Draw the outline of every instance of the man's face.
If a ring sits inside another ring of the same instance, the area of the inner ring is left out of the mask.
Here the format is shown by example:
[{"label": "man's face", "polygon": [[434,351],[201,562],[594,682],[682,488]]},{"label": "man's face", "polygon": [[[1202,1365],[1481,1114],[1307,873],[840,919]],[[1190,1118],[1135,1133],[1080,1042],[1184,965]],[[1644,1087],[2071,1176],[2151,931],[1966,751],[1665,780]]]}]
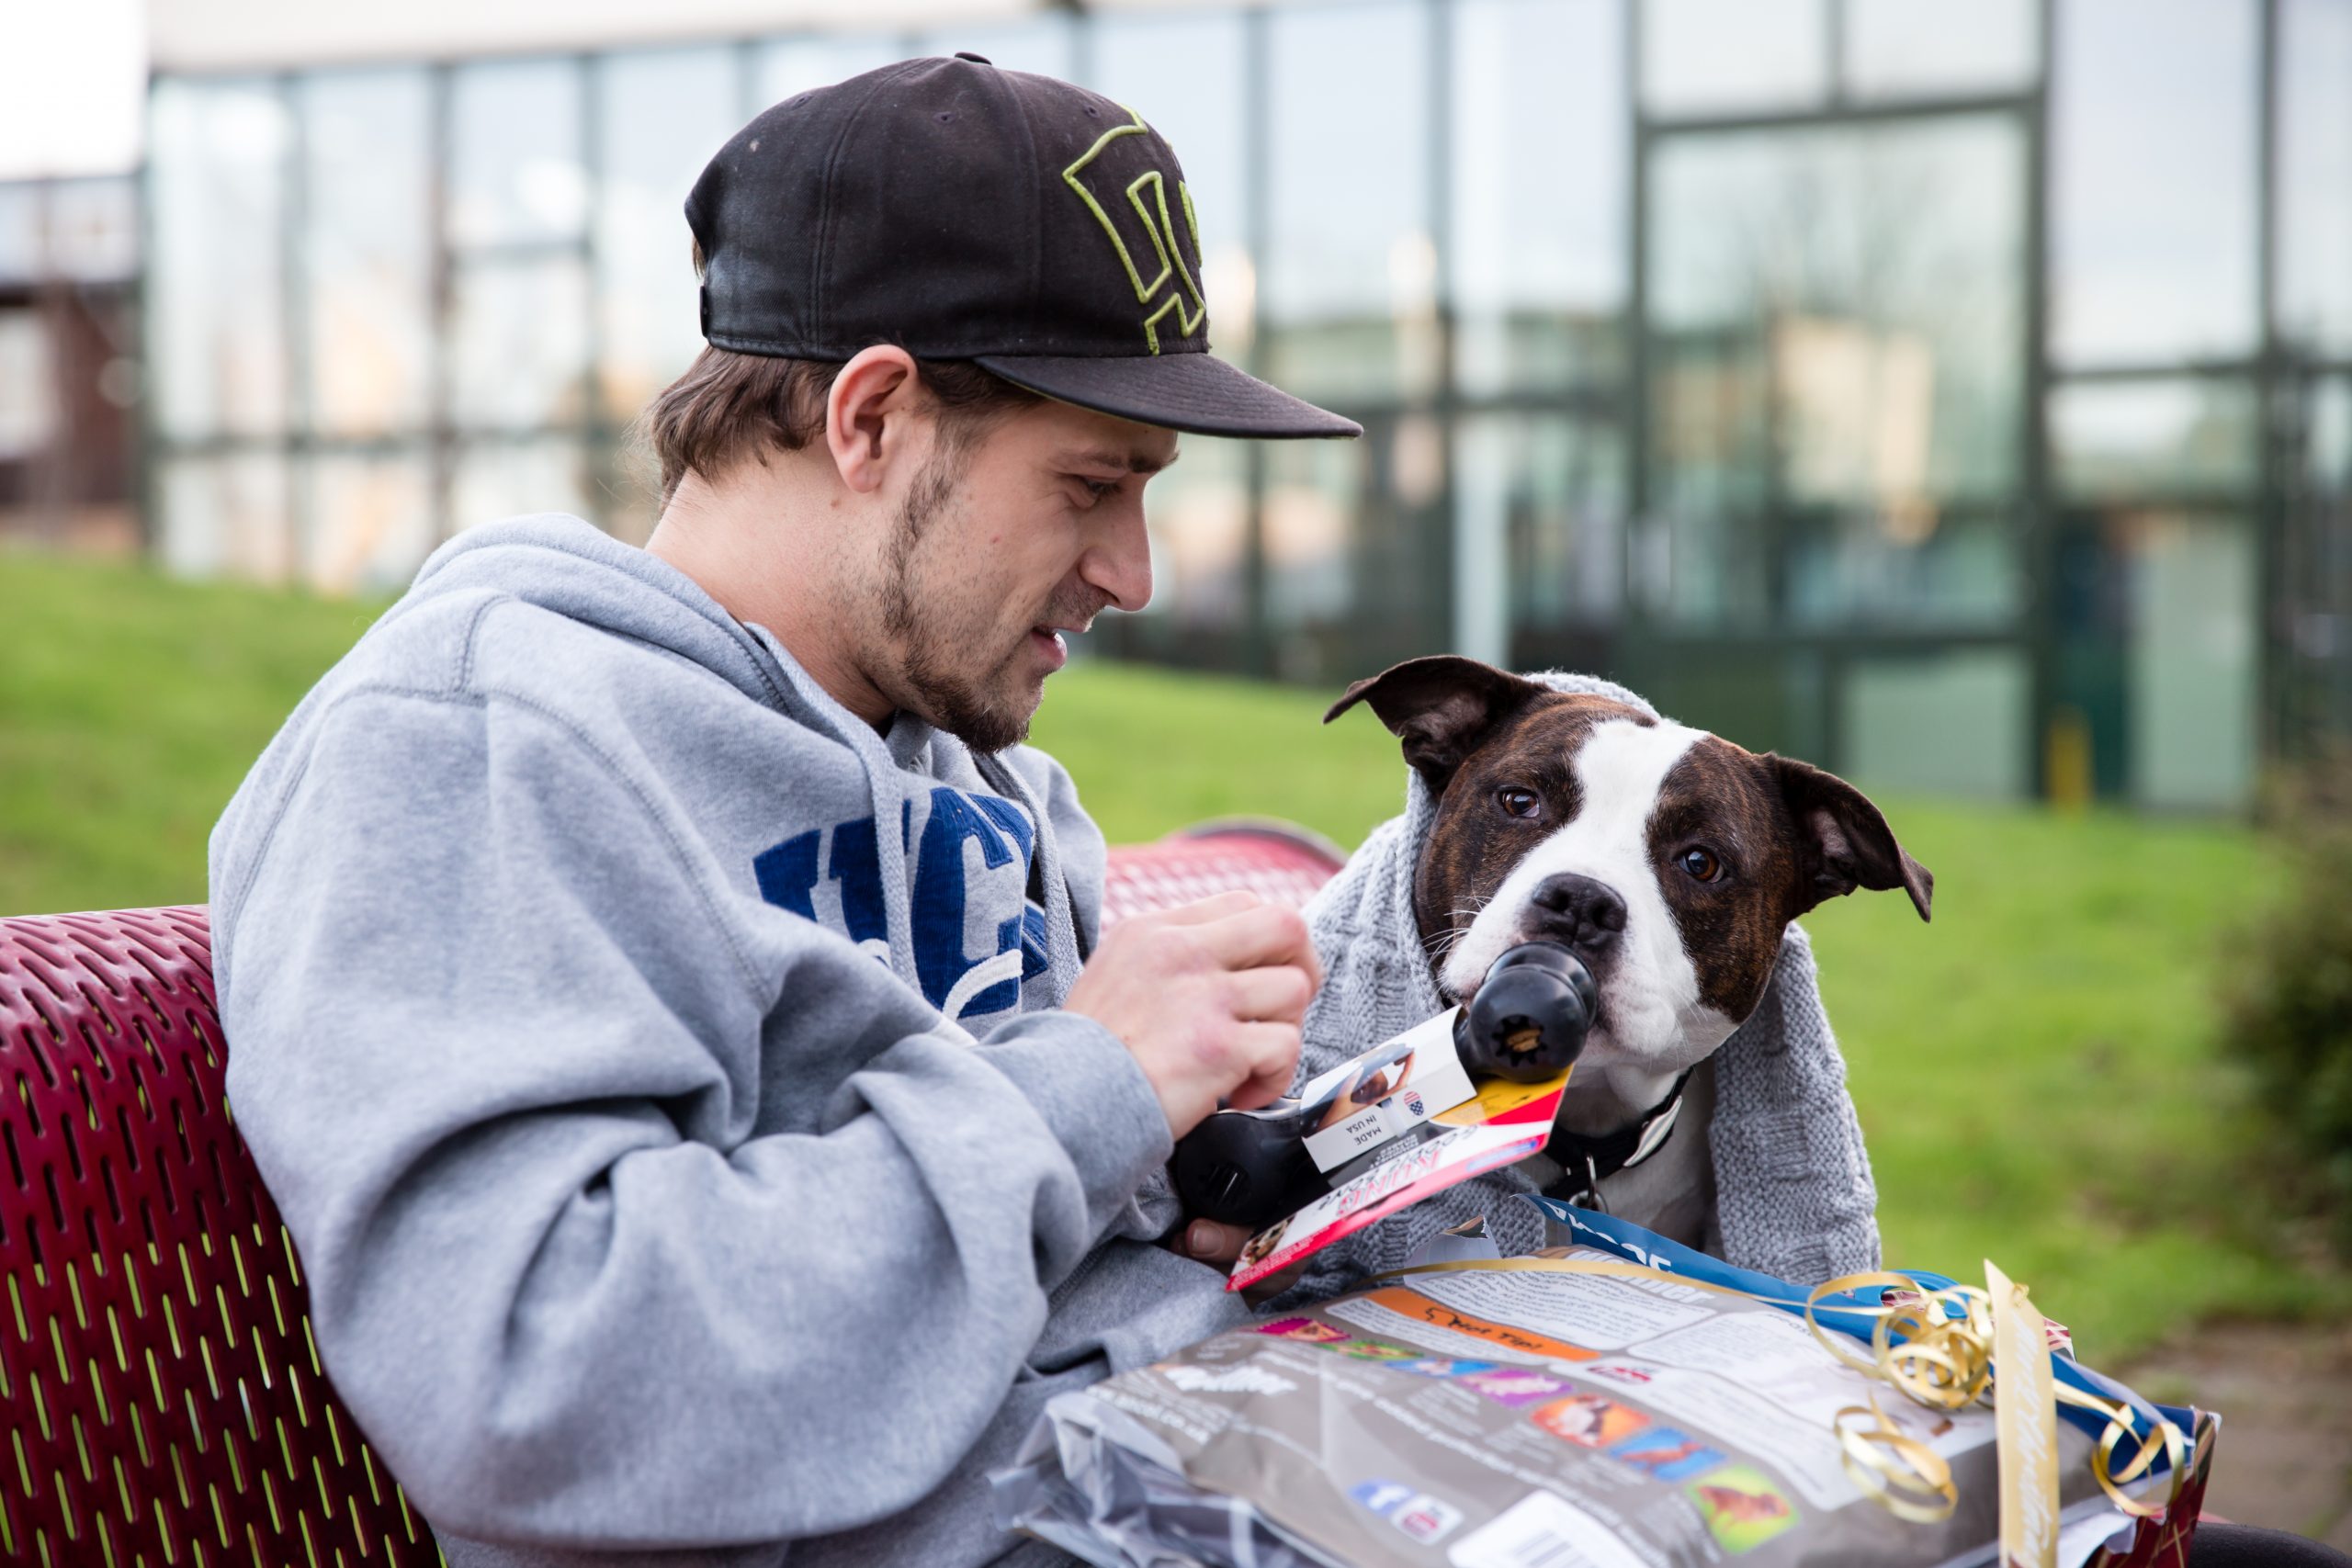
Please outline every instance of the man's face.
[{"label": "man's face", "polygon": [[881,632],[867,675],[894,702],[987,753],[1023,739],[1046,679],[1068,658],[1061,634],[1083,632],[1102,608],[1139,609],[1148,599],[1152,581],[1141,496],[1146,481],[1177,457],[1176,434],[1058,403],[1042,402],[985,424],[964,439],[938,439],[906,492],[894,536],[881,557],[873,588]]}]

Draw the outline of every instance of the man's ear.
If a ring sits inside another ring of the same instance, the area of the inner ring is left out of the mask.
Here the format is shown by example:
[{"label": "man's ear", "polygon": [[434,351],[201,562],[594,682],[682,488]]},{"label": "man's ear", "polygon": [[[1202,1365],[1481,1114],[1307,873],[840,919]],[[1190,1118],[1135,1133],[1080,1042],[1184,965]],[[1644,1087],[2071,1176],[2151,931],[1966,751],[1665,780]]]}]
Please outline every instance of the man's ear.
[{"label": "man's ear", "polygon": [[842,482],[853,491],[866,492],[881,488],[885,462],[905,443],[922,396],[919,371],[911,355],[895,344],[875,344],[856,354],[837,373],[826,398],[825,442]]},{"label": "man's ear", "polygon": [[1376,676],[1352,683],[1324,716],[1328,724],[1360,702],[1367,703],[1385,725],[1402,739],[1405,760],[1439,792],[1491,728],[1532,696],[1544,694],[1549,688],[1479,661],[1458,656],[1429,656],[1400,663]]},{"label": "man's ear", "polygon": [[1924,922],[1930,919],[1933,875],[1901,848],[1881,811],[1865,795],[1843,780],[1806,763],[1768,753],[1761,760],[1771,769],[1796,830],[1800,847],[1799,913],[1860,887],[1871,890],[1905,889]]}]

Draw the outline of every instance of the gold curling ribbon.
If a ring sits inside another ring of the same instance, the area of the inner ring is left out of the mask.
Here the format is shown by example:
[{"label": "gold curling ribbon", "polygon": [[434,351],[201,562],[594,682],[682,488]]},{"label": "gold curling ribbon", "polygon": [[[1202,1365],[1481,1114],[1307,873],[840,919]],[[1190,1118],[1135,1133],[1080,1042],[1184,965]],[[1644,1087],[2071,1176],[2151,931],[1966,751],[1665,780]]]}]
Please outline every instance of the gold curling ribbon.
[{"label": "gold curling ribbon", "polygon": [[[1803,1318],[1817,1341],[1840,1364],[1891,1385],[1922,1405],[1949,1413],[1989,1396],[1993,1386],[1994,1299],[1987,1292],[1962,1284],[1930,1292],[1906,1275],[1874,1271],[1838,1277],[1815,1287],[1803,1304]],[[2134,1517],[2154,1517],[2170,1506],[2187,1482],[2188,1442],[2178,1427],[2162,1417],[2145,1418],[2128,1403],[2109,1400],[2052,1381],[2052,1403],[2098,1414],[2107,1422],[2091,1456],[2093,1477],[2117,1508]],[[1894,1427],[1872,1395],[1867,1406],[1846,1406],[1833,1416],[1846,1472],[1865,1495],[1910,1522],[1935,1522],[1956,1508],[1957,1493],[1948,1464],[1929,1448]],[[1629,1261],[1538,1256],[1418,1265],[1382,1272],[1379,1279],[1448,1272],[1548,1272],[1648,1280],[1754,1300],[1748,1292]],[[1854,1350],[1850,1337],[1821,1326],[1815,1311],[1827,1296],[1872,1288],[1900,1292],[1900,1300],[1875,1307],[1838,1303],[1832,1309],[1873,1318],[1871,1352]],[[2162,1500],[2142,1502],[2120,1490],[2148,1474],[2160,1453],[2169,1461],[2171,1484]],[[2130,1461],[2118,1471],[2115,1455],[2127,1439],[2134,1444]],[[2049,1350],[2039,1348],[2045,1377]],[[1849,1426],[1859,1416],[1872,1425]]]},{"label": "gold curling ribbon", "polygon": [[[1865,1406],[1842,1407],[1833,1418],[1848,1477],[1868,1496],[1899,1518],[1915,1523],[1934,1523],[1949,1516],[1956,1506],[1957,1492],[1948,1462],[1928,1445],[1904,1433],[1889,1420],[1873,1393]],[[1849,1426],[1849,1417],[1870,1417],[1869,1427]]]},{"label": "gold curling ribbon", "polygon": [[[1993,1294],[1963,1284],[1928,1292],[1907,1276],[1882,1271],[1841,1276],[1816,1286],[1806,1298],[1803,1314],[1817,1342],[1842,1364],[1895,1387],[1919,1404],[1950,1413],[1992,1395],[1998,1297],[2025,1295],[1988,1261],[1986,1266]],[[2187,1440],[2177,1427],[2159,1416],[2150,1420],[2131,1405],[2058,1383],[2052,1377],[2039,1314],[2027,1305],[2038,1372],[2023,1375],[2027,1403],[2086,1409],[2106,1420],[2090,1461],[2094,1478],[2116,1507],[2134,1517],[2154,1517],[2170,1506],[2187,1482]],[[1948,1465],[1894,1428],[1873,1401],[1871,1408],[1849,1407],[1837,1414],[1845,1467],[1858,1486],[1904,1517],[1912,1517],[1890,1500],[1934,1494],[1947,1499],[1940,1517],[1956,1505]],[[1837,1303],[1833,1309],[1873,1319],[1870,1354],[1860,1354],[1848,1336],[1823,1328],[1815,1313],[1826,1296],[1871,1289],[1901,1292],[1898,1300],[1877,1307]],[[2170,1487],[2159,1501],[2136,1500],[2121,1490],[2149,1473],[2159,1453],[2170,1462]],[[1844,1424],[1852,1416],[1873,1416],[1877,1425],[1853,1431]],[[2127,1440],[2132,1444],[2130,1461],[2118,1470],[2115,1456]],[[2038,1380],[2050,1390],[2036,1399],[2030,1386]],[[2004,1453],[2005,1477],[2014,1466]]]}]

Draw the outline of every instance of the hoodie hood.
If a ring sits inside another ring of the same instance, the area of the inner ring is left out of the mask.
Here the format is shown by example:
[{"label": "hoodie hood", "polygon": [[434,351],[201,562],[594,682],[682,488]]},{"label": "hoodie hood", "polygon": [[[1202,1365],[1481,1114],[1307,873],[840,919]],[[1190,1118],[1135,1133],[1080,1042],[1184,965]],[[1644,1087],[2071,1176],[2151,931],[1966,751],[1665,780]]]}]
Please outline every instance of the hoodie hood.
[{"label": "hoodie hood", "polygon": [[[899,713],[885,734],[856,716],[816,682],[765,626],[738,621],[701,585],[663,559],[613,538],[576,517],[546,513],[469,530],[434,552],[395,614],[488,593],[671,654],[843,746],[858,760],[875,822],[907,817],[906,777],[966,776],[1017,807],[1034,826],[1049,815],[1040,780],[1008,758],[980,757],[913,714]],[[1060,850],[1048,832],[1030,839],[1039,863],[1036,937],[1058,994],[1074,982],[1081,958]],[[909,886],[907,835],[879,832],[875,842],[888,962],[910,984],[923,990],[925,967],[914,928],[917,914],[889,892]],[[1029,760],[1057,773],[1038,753]]]},{"label": "hoodie hood", "polygon": [[620,635],[675,655],[725,680],[753,700],[777,705],[784,701],[782,675],[767,645],[689,576],[646,550],[622,543],[579,518],[553,513],[521,517],[465,531],[438,547],[424,564],[407,595],[383,618],[388,622],[424,609],[451,595],[488,593],[530,604],[584,626]]}]

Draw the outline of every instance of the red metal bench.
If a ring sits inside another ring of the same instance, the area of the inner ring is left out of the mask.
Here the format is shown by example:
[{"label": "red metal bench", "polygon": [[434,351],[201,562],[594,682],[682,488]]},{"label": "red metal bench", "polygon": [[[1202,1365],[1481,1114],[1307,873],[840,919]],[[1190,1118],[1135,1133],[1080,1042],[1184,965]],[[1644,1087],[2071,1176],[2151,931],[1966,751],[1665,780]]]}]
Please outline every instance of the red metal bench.
[{"label": "red metal bench", "polygon": [[[431,1534],[333,1394],[311,1341],[300,1270],[290,1242],[236,1132],[221,1089],[225,1058],[210,975],[207,911],[195,907],[0,919],[0,1415],[11,1451],[0,1454],[0,1562],[68,1568],[380,1565],[420,1568],[439,1559]],[[1279,824],[1227,823],[1111,852],[1106,921],[1239,886],[1301,903],[1341,863],[1331,845]]]}]

